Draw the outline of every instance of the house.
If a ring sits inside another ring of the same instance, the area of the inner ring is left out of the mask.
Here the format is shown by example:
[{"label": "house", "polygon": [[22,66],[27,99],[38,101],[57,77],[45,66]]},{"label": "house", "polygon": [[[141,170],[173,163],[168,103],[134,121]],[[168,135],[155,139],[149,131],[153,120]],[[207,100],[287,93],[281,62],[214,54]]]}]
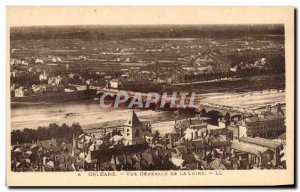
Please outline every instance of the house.
[{"label": "house", "polygon": [[33,93],[42,93],[46,92],[47,88],[46,85],[32,85],[32,89]]},{"label": "house", "polygon": [[185,146],[179,146],[172,149],[171,158],[171,162],[177,167],[183,170],[191,170],[200,169],[201,163],[201,158],[194,152],[189,151],[187,147]]},{"label": "house", "polygon": [[202,138],[206,135],[207,129],[206,130],[207,126],[208,125],[202,124],[203,125],[199,124],[201,125],[189,125],[191,126],[184,131],[184,135],[183,137],[187,140],[193,140],[200,137],[201,138]]},{"label": "house", "polygon": [[36,64],[44,64],[44,61],[41,59],[37,58],[35,61]]},{"label": "house", "polygon": [[231,141],[224,135],[217,135],[213,136],[210,136],[208,141],[210,146],[211,147],[215,149],[222,149],[224,151],[229,151],[231,143]]},{"label": "house", "polygon": [[271,149],[265,148],[261,146],[250,143],[240,142],[232,142],[231,149],[234,150],[240,161],[244,163],[243,169],[247,169],[251,166],[255,166],[260,167],[267,168],[275,165],[274,160],[274,153]]},{"label": "house", "polygon": [[208,164],[209,169],[216,170],[224,170],[228,169],[226,167],[220,159],[216,158],[214,159],[210,162]]},{"label": "house", "polygon": [[11,66],[16,65],[20,65],[22,63],[21,60],[17,59],[12,59],[11,58],[10,63]]},{"label": "house", "polygon": [[230,68],[230,71],[235,72],[237,71],[237,66]]},{"label": "house", "polygon": [[231,131],[232,135],[232,140],[237,140],[242,137],[247,137],[246,128],[242,126],[236,125],[229,125],[228,124],[227,129]]},{"label": "house", "polygon": [[176,166],[182,168],[184,163],[184,159],[183,157],[187,154],[188,150],[187,152],[187,147],[183,146],[179,146],[174,148],[170,151],[172,152],[171,155],[171,162]]},{"label": "house", "polygon": [[24,97],[25,95],[24,88],[22,87],[20,87],[14,90],[15,96],[16,97]]},{"label": "house", "polygon": [[240,137],[240,142],[247,143],[258,146],[262,147],[266,149],[269,149],[273,151],[275,156],[274,158],[275,162],[275,165],[279,165],[281,163],[281,159],[284,155],[285,154],[281,152],[284,150],[284,146],[279,142],[273,141],[269,139],[257,137],[253,138],[249,137],[242,137],[241,139]]},{"label": "house", "polygon": [[22,86],[14,90],[15,97],[23,97],[29,95],[29,91]]},{"label": "house", "polygon": [[[208,122],[209,118],[198,116],[200,117],[190,118],[183,119],[177,120],[175,120],[175,129],[180,130],[180,136],[183,137],[184,133],[185,130],[189,128],[193,129],[197,129],[198,132],[200,129],[204,129],[207,128],[207,120]],[[194,138],[196,135],[196,134],[194,134]],[[200,136],[201,133],[198,134]]]},{"label": "house", "polygon": [[24,65],[28,66],[29,64],[27,61],[23,60],[22,59],[21,64]]},{"label": "house", "polygon": [[280,142],[284,145],[286,145],[286,132],[278,136],[276,140],[278,141],[276,142]]},{"label": "house", "polygon": [[48,84],[52,86],[56,86],[60,85],[61,81],[62,81],[62,77],[60,75],[56,77],[52,77],[48,79]]},{"label": "house", "polygon": [[44,171],[51,172],[49,171],[54,171],[55,167],[54,166],[54,162],[52,161],[48,161],[48,162],[44,164]]},{"label": "house", "polygon": [[46,72],[45,74],[45,70],[43,73],[39,75],[39,80],[42,81],[47,81],[48,78]]},{"label": "house", "polygon": [[55,139],[51,139],[49,140],[45,140],[37,141],[37,144],[38,146],[43,148],[44,149],[48,150],[52,149],[56,149],[58,145],[57,144],[57,140]]},{"label": "house", "polygon": [[120,83],[118,79],[113,79],[109,81],[110,87],[111,88],[117,89],[119,87]]}]

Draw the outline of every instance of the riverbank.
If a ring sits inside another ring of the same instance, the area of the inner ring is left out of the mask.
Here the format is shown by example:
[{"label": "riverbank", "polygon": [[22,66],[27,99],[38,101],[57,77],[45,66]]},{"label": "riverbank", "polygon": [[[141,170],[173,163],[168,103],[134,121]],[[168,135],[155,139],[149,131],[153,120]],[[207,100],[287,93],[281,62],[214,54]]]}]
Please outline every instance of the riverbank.
[{"label": "riverbank", "polygon": [[190,91],[192,90],[197,92],[198,93],[202,93],[225,92],[229,91],[234,92],[240,92],[257,91],[273,89],[280,90],[285,90],[285,75],[275,74],[273,75],[264,75],[242,78],[238,78],[219,81],[204,82],[191,82],[185,83],[175,84],[170,87],[171,90],[184,91]]},{"label": "riverbank", "polygon": [[[35,129],[39,126],[47,126],[51,123],[55,123],[60,124],[65,123],[70,125],[75,122],[78,122],[83,128],[98,128],[104,126],[108,126],[124,122],[129,118],[128,116],[132,109],[120,108],[102,109],[97,101],[90,100],[88,101],[79,101],[29,105],[14,107],[11,110],[11,129],[18,129],[31,128]],[[274,90],[264,90],[262,91],[254,91],[239,93],[226,92],[218,93],[213,93],[199,94],[197,99],[204,103],[207,102],[219,104],[224,104],[228,106],[242,106],[248,108],[253,108],[263,106],[267,104],[272,104],[278,102],[285,103],[285,92]],[[152,125],[153,123],[174,120],[174,113],[165,111],[141,110],[135,109],[138,116],[144,121],[150,121]]]}]

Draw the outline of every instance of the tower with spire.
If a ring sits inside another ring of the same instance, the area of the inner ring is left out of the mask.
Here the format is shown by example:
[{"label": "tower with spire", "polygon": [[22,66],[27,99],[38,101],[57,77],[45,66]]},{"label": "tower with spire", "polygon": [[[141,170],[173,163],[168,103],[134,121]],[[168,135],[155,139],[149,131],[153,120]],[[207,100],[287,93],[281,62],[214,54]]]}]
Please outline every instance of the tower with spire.
[{"label": "tower with spire", "polygon": [[134,110],[133,109],[131,116],[130,114],[130,118],[125,122],[124,127],[124,139],[127,141],[128,145],[132,145],[145,143],[144,132],[143,125],[137,116]]}]

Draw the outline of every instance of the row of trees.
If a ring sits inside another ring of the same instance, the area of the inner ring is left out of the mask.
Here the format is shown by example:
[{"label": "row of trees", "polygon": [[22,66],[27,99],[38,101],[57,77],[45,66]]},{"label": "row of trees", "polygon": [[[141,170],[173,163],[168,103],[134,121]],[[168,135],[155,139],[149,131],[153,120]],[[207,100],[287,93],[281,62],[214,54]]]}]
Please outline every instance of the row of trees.
[{"label": "row of trees", "polygon": [[58,31],[60,32],[46,32],[42,33],[32,32],[18,33],[20,32],[12,33],[11,34],[11,38],[14,40],[22,40],[27,39],[31,40],[46,39],[72,39],[91,40],[102,40],[107,39],[106,35],[103,33],[95,31],[84,31],[66,32],[62,32]]},{"label": "row of trees", "polygon": [[82,133],[83,133],[83,131],[78,123],[73,123],[70,127],[66,124],[59,125],[55,123],[51,123],[48,127],[42,127],[40,126],[36,129],[32,129],[26,128],[22,130],[13,130],[11,133],[11,144],[13,145],[19,143],[31,143],[32,141],[41,140],[46,140],[54,138],[57,139],[65,139],[70,142],[72,142],[73,136],[74,135],[78,135]]},{"label": "row of trees", "polygon": [[235,38],[249,36],[249,37],[258,36],[258,37],[268,35],[284,35],[284,29],[283,25],[263,26],[251,26],[241,25],[237,26],[231,25],[197,26],[159,26],[132,26],[131,27],[125,26],[110,27],[106,26],[89,26],[91,27],[84,26],[54,27],[32,28],[12,28],[10,33],[12,40],[22,40],[26,39],[30,40],[37,39],[73,39],[92,40],[115,39],[145,38],[224,38]]}]

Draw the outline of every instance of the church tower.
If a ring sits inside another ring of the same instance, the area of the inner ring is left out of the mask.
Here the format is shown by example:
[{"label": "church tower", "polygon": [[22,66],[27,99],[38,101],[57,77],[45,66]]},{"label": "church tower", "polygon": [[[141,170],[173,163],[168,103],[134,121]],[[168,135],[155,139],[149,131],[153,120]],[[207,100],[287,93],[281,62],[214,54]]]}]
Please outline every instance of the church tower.
[{"label": "church tower", "polygon": [[125,123],[123,129],[124,127],[124,138],[128,143],[130,145],[140,144],[145,143],[144,132],[143,124],[142,124],[134,111],[132,111],[132,113],[130,117]]}]

